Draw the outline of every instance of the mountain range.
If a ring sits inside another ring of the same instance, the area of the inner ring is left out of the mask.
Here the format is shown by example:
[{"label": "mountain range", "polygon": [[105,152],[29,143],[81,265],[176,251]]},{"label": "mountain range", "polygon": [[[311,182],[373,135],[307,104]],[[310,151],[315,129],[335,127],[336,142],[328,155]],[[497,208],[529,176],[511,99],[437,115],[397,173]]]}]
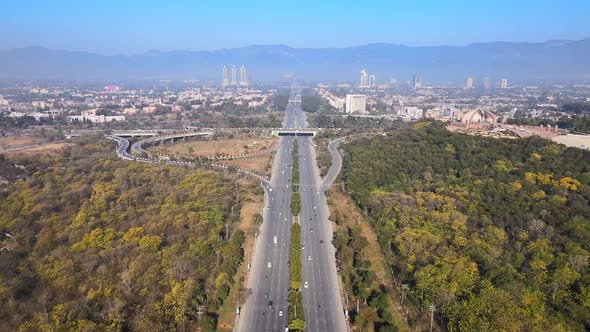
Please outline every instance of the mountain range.
[{"label": "mountain range", "polygon": [[394,78],[403,81],[411,80],[413,74],[420,74],[424,82],[463,82],[467,76],[472,76],[477,82],[484,77],[489,77],[493,80],[507,78],[513,82],[566,81],[590,82],[590,38],[582,40],[554,40],[538,43],[493,42],[456,46],[411,47],[402,45],[381,43],[341,48],[294,48],[283,45],[262,45],[210,51],[152,51],[135,55],[104,55],[88,52],[53,50],[41,47],[30,47],[0,50],[0,81],[19,80],[132,80],[165,79],[176,80],[195,79],[201,81],[221,81],[222,65],[235,66],[246,65],[252,81],[279,81],[283,73],[294,73],[297,77],[312,81],[356,81],[361,69],[365,68],[371,74],[375,74],[379,83]]}]

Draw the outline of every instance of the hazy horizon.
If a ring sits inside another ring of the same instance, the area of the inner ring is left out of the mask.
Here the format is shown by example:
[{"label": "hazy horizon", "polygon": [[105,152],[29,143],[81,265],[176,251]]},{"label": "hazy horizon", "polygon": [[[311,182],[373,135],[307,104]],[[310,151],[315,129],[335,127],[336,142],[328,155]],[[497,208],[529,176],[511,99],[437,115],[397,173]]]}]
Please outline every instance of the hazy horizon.
[{"label": "hazy horizon", "polygon": [[378,43],[397,44],[411,46],[464,46],[474,43],[499,42],[522,42],[535,43],[550,40],[579,40],[590,37],[590,26],[586,23],[584,13],[590,12],[590,2],[574,0],[558,6],[552,1],[522,1],[515,3],[507,0],[477,2],[458,0],[447,3],[424,1],[408,3],[394,3],[379,1],[371,3],[313,3],[305,0],[296,4],[261,1],[246,3],[194,3],[181,1],[171,4],[137,1],[128,1],[123,4],[111,0],[77,6],[63,0],[48,2],[32,0],[28,1],[11,1],[5,5],[6,18],[0,22],[0,29],[9,32],[0,36],[1,49],[10,49],[36,46],[56,50],[80,51],[109,55],[126,55],[141,54],[151,50],[165,51],[201,51],[230,49],[256,45],[287,45],[294,48],[341,48]]}]

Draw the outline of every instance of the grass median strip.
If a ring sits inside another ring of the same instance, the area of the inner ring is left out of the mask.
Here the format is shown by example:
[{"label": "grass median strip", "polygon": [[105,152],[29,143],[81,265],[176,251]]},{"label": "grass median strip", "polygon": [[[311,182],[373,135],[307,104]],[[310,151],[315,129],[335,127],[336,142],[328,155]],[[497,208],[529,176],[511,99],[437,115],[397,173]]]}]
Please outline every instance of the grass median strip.
[{"label": "grass median strip", "polygon": [[[290,331],[305,331],[305,321],[303,309],[303,295],[301,291],[302,283],[301,237],[301,225],[296,221],[292,226],[291,232],[290,265],[290,287],[288,299],[289,301],[289,310],[288,312],[289,322],[288,326]],[[291,207],[295,220],[297,220],[301,209],[300,200],[300,196],[297,189],[299,183],[298,142],[295,138],[293,150],[293,171],[292,182],[294,190],[292,197]]]},{"label": "grass median strip", "polygon": [[301,291],[302,281],[301,241],[301,226],[297,223],[292,224],[291,237],[291,242],[290,259],[291,263],[290,268],[290,279],[291,277],[289,296],[289,329],[292,331],[303,331],[305,328],[305,322],[303,310],[303,295]]}]

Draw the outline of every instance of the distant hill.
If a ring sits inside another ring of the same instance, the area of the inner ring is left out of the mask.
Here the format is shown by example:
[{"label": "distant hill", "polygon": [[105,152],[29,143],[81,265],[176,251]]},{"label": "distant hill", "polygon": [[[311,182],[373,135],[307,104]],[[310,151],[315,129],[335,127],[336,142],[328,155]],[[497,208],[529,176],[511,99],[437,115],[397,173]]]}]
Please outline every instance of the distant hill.
[{"label": "distant hill", "polygon": [[28,79],[91,80],[150,79],[177,79],[220,80],[222,64],[246,65],[253,80],[279,80],[283,73],[292,72],[304,79],[316,81],[338,80],[349,81],[356,80],[362,67],[377,76],[377,81],[382,82],[394,77],[401,81],[410,80],[414,73],[419,73],[425,82],[459,82],[471,75],[477,84],[485,75],[494,80],[505,77],[513,81],[546,81],[563,80],[590,81],[590,38],[578,41],[556,40],[539,43],[519,43],[501,42],[477,43],[466,46],[413,47],[384,43],[342,48],[293,48],[283,45],[266,45],[208,51],[173,51],[167,52],[151,51],[143,54],[127,56],[121,55],[109,56],[83,52],[52,50],[40,47],[19,48],[0,51],[0,80]]}]

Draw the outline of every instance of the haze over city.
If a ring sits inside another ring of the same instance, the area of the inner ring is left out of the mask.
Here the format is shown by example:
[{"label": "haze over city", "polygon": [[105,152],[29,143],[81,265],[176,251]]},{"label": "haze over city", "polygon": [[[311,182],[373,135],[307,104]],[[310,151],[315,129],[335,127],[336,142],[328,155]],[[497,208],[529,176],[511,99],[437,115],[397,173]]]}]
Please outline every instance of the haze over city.
[{"label": "haze over city", "polygon": [[7,1],[3,1],[0,40],[0,331],[166,331],[231,332],[589,331],[590,325],[590,46],[589,1],[553,1],[248,1]]}]

